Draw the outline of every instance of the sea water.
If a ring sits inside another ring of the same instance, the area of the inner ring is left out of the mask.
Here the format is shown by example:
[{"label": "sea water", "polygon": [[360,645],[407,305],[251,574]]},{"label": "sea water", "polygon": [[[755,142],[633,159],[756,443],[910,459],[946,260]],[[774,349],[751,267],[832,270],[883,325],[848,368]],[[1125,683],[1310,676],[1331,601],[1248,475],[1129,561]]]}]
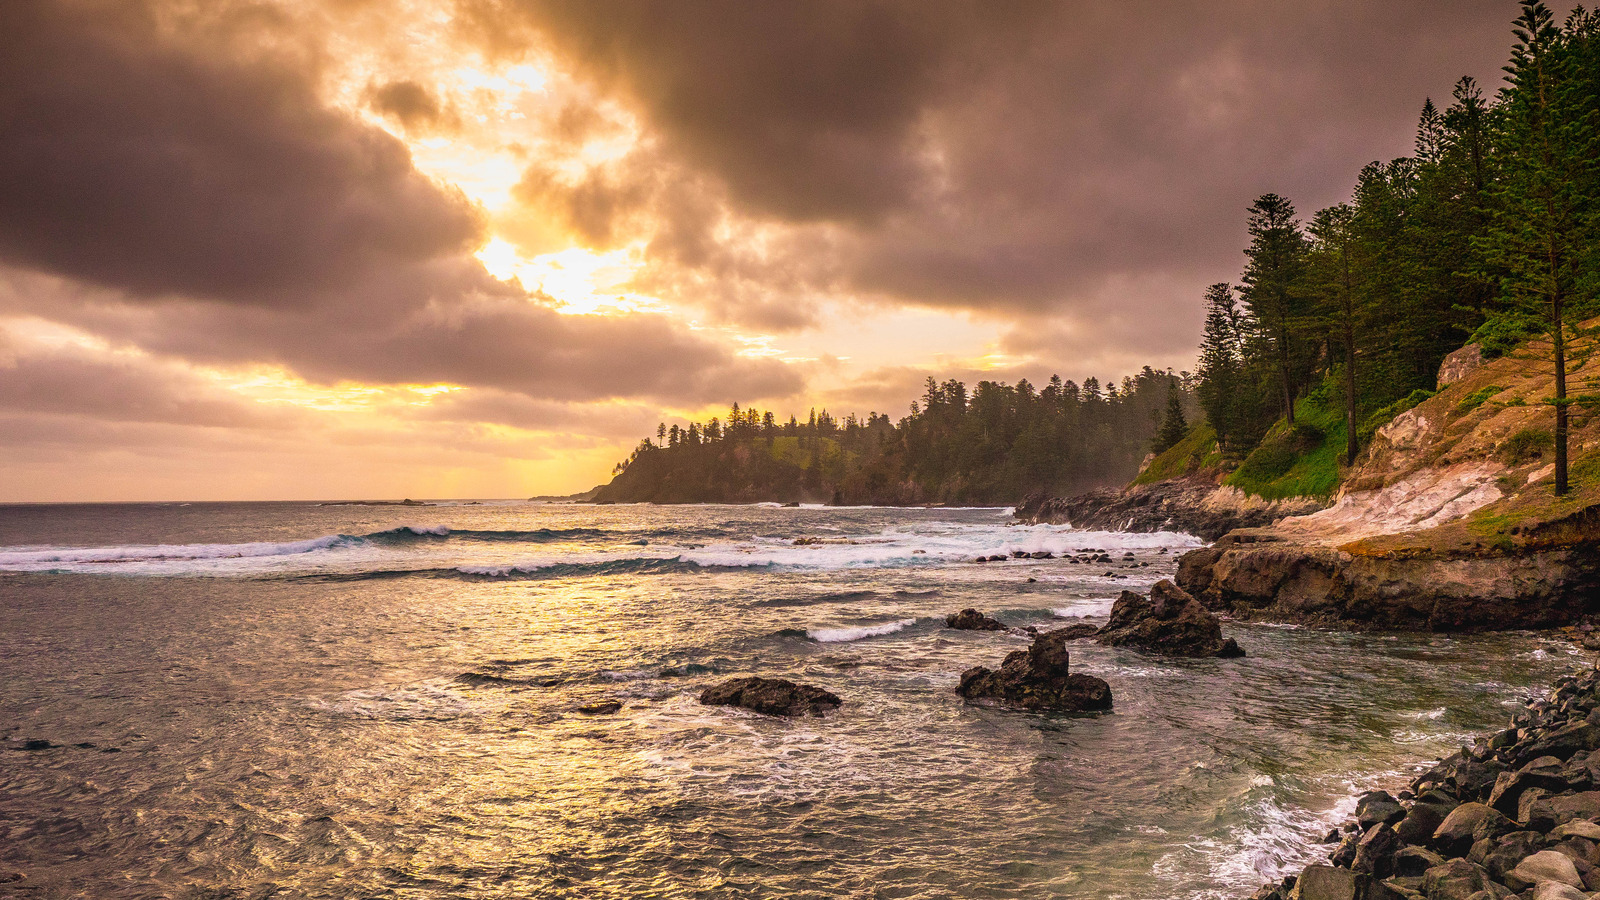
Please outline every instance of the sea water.
[{"label": "sea water", "polygon": [[[1121,590],[1146,590],[1200,541],[1181,534],[1121,534],[1013,524],[1009,510],[551,505],[507,502],[416,507],[279,504],[56,505],[0,507],[0,868],[28,875],[0,892],[20,897],[371,897],[1194,898],[1242,896],[1328,851],[1316,841],[1351,811],[1357,790],[1401,786],[1417,768],[1504,721],[1525,697],[1582,661],[1569,644],[1531,633],[1466,636],[1371,634],[1227,623],[1249,656],[1238,660],[1170,660],[1083,642],[1072,645],[1072,668],[1109,681],[1114,712],[1077,718],[967,705],[953,692],[961,672],[1027,646],[1025,635],[944,629],[945,614],[973,606],[1015,627],[1102,621]],[[708,683],[748,674],[791,678],[835,691],[845,704],[827,718],[779,719],[695,702]],[[1050,551],[1056,559],[973,562],[1014,551]],[[616,714],[586,715],[581,706],[620,701]],[[1092,551],[1112,562],[1073,562]]]}]

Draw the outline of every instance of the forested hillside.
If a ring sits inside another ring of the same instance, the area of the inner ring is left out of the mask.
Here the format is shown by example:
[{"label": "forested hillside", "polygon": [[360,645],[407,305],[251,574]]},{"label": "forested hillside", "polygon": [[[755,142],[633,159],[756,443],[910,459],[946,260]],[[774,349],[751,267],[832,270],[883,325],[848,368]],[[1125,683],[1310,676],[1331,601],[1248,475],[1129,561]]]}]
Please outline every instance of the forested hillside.
[{"label": "forested hillside", "polygon": [[1200,404],[1225,459],[1240,466],[1228,480],[1250,492],[1276,497],[1299,490],[1332,491],[1340,462],[1348,464],[1377,426],[1431,395],[1442,357],[1471,340],[1491,357],[1513,352],[1560,375],[1548,403],[1559,493],[1566,489],[1566,414],[1595,407],[1590,378],[1565,383],[1584,361],[1568,358],[1564,348],[1580,335],[1579,322],[1600,313],[1600,217],[1600,16],[1580,9],[1559,25],[1542,2],[1523,2],[1504,88],[1490,97],[1470,78],[1460,79],[1447,106],[1423,103],[1414,155],[1363,167],[1350,200],[1300,219],[1288,198],[1263,195],[1248,210],[1249,245],[1239,284],[1214,284],[1204,293],[1207,315],[1198,368]]},{"label": "forested hillside", "polygon": [[1033,490],[1071,492],[1124,483],[1133,476],[1159,431],[1172,441],[1184,434],[1185,406],[1193,404],[1189,375],[1148,369],[1105,388],[1093,377],[1080,385],[1053,377],[1042,390],[1023,380],[1013,385],[983,381],[970,391],[961,381],[928,379],[924,395],[898,423],[878,413],[838,420],[825,411],[782,422],[771,413],[734,406],[725,418],[683,426],[662,424],[655,439],[642,442],[595,501],[711,502],[804,501],[849,504],[1013,504]]}]

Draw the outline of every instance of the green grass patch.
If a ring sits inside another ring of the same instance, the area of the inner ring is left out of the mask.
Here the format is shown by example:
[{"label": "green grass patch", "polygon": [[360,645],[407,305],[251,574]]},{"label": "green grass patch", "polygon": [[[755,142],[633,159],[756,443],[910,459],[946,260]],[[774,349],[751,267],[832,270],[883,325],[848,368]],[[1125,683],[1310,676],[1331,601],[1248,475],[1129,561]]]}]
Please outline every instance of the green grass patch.
[{"label": "green grass patch", "polygon": [[1330,402],[1330,391],[1318,391],[1296,403],[1296,424],[1292,428],[1282,421],[1274,425],[1259,445],[1223,483],[1268,500],[1300,496],[1330,497],[1340,482],[1340,457],[1343,452],[1347,430],[1342,411],[1337,402]]},{"label": "green grass patch", "polygon": [[1192,428],[1181,441],[1155,457],[1147,468],[1134,479],[1133,485],[1148,484],[1185,476],[1201,469],[1214,457],[1220,463],[1220,454],[1215,452],[1216,438],[1215,432],[1208,423],[1200,423]]},{"label": "green grass patch", "polygon": [[1515,432],[1499,445],[1498,452],[1503,461],[1512,466],[1540,459],[1554,448],[1554,436],[1550,431],[1534,427],[1528,427]]},{"label": "green grass patch", "polygon": [[1468,415],[1491,398],[1506,389],[1497,385],[1491,385],[1479,389],[1469,394],[1458,403],[1454,411],[1457,417]]}]

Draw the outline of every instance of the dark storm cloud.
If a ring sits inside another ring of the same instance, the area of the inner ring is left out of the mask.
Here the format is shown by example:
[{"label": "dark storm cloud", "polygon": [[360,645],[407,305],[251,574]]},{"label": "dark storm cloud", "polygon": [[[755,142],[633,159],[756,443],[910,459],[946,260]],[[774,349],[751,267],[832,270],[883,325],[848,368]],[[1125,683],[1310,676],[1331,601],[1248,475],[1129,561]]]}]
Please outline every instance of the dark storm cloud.
[{"label": "dark storm cloud", "polygon": [[962,65],[973,63],[996,34],[1018,35],[1036,17],[1039,4],[863,3],[847,0],[768,4],[721,0],[688,4],[654,0],[594,3],[583,0],[503,0],[496,16],[491,3],[475,0],[471,6],[478,19],[526,16],[582,72],[642,103],[675,152],[697,167],[717,171],[748,204],[786,218],[871,219],[906,202],[923,188],[926,172],[918,130],[924,99],[938,95],[965,76]]},{"label": "dark storm cloud", "polygon": [[0,34],[0,259],[148,296],[179,294],[281,306],[300,304],[317,292],[349,288],[375,269],[463,253],[481,241],[480,214],[459,194],[418,174],[399,140],[323,107],[305,75],[267,64],[239,66],[171,45],[142,17],[125,9],[95,14],[39,0],[9,0]]},{"label": "dark storm cloud", "polygon": [[[566,65],[639,110],[664,159],[721,189],[696,191],[686,214],[664,189],[649,196],[659,220],[653,281],[698,286],[743,278],[759,287],[741,292],[754,305],[795,290],[840,290],[871,298],[1035,318],[1064,313],[1161,316],[1197,300],[1206,283],[1237,276],[1245,207],[1262,192],[1286,193],[1306,212],[1346,197],[1361,164],[1409,152],[1415,120],[1425,96],[1444,102],[1458,76],[1474,74],[1492,90],[1510,43],[1511,0],[1280,3],[1272,2],[997,5],[900,0],[804,4],[676,3],[669,0],[471,0],[477,21],[502,20],[501,46],[524,24]],[[783,252],[783,241],[769,241],[761,265],[730,278],[738,237],[717,236],[726,220],[701,208],[715,197],[733,214],[794,226],[790,239],[817,244],[816,228],[828,227],[827,253]],[[1118,286],[1155,275],[1165,287],[1148,295],[1119,295]],[[723,312],[732,320],[762,321],[762,314],[741,315],[737,295]]]},{"label": "dark storm cloud", "polygon": [[450,384],[489,388],[566,401],[647,398],[668,403],[723,402],[733,389],[762,397],[785,397],[801,389],[799,374],[779,362],[737,356],[728,347],[687,331],[660,315],[599,316],[563,315],[484,275],[475,262],[461,259],[390,273],[363,286],[365,292],[314,309],[292,311],[194,301],[136,305],[118,302],[115,292],[86,291],[66,281],[0,272],[0,310],[47,317],[155,353],[223,367],[265,362],[282,366],[315,383]]},{"label": "dark storm cloud", "polygon": [[[488,274],[471,254],[484,239],[482,216],[462,195],[418,173],[405,146],[388,134],[321,104],[309,73],[163,32],[131,5],[96,7],[18,0],[6,6],[0,34],[0,265],[0,308],[42,316],[151,351],[214,364],[277,363],[318,382],[459,383],[573,400],[632,396],[684,402],[725,398],[730,382],[781,395],[798,390],[799,378],[779,364],[746,359],[659,316],[569,317]],[[391,83],[371,99],[396,116],[427,117],[438,101]]]}]

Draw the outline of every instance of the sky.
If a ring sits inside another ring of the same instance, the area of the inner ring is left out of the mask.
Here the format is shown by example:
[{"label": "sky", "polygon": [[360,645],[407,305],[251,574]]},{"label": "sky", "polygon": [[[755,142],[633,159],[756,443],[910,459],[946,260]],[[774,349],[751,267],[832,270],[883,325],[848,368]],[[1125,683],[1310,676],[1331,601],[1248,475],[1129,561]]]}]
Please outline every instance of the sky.
[{"label": "sky", "polygon": [[1445,101],[1463,74],[1497,87],[1517,9],[1511,0],[959,3],[936,0],[59,0],[7,0],[0,8],[0,465],[0,501],[324,499],[560,495],[597,485],[657,423],[707,419],[736,402],[805,418],[808,410],[903,415],[926,379],[1118,379],[1143,367],[1192,369],[1206,285],[1239,277],[1248,204],[1267,191],[1287,195],[1304,215],[1347,198],[1360,166],[1409,153],[1423,99]]}]

